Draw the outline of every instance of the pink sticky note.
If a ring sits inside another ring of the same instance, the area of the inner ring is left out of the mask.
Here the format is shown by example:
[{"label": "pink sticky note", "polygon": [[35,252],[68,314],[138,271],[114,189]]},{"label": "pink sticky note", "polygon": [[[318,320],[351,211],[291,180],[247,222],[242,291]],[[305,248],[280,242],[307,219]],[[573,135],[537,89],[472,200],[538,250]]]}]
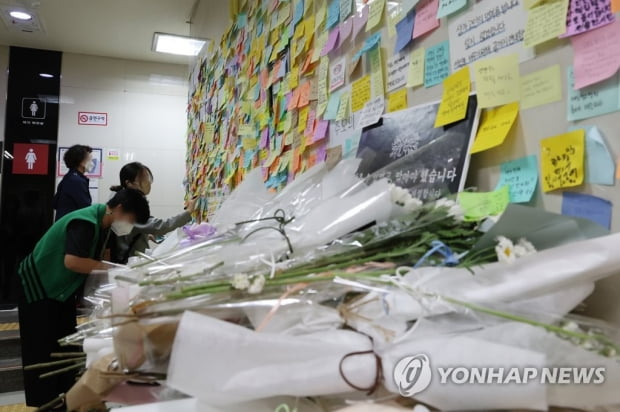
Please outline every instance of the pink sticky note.
[{"label": "pink sticky note", "polygon": [[314,137],[313,141],[315,142],[320,140],[326,137],[329,124],[329,120],[319,120],[317,124],[315,130]]},{"label": "pink sticky note", "polygon": [[325,56],[335,48],[339,35],[339,27],[335,27],[329,34],[328,39],[321,53],[321,56]]},{"label": "pink sticky note", "polygon": [[620,67],[620,22],[616,21],[611,24],[599,28],[599,29],[587,32],[571,38],[574,51],[574,62],[575,89],[579,89],[604,80],[614,75]]},{"label": "pink sticky note", "polygon": [[615,15],[611,9],[611,4],[610,0],[571,0],[567,18],[567,28],[566,33],[560,36],[562,38],[571,36],[593,30],[597,28],[615,22]]},{"label": "pink sticky note", "polygon": [[361,13],[354,14],[353,19],[353,41],[359,33],[366,25],[368,19],[369,11],[369,6],[367,5],[362,9]]},{"label": "pink sticky note", "polygon": [[336,47],[340,47],[348,38],[351,34],[352,33],[354,17],[353,17],[344,21],[340,26],[340,32],[338,46]]},{"label": "pink sticky note", "polygon": [[324,162],[326,159],[327,145],[325,144],[321,145],[317,150],[317,162]]},{"label": "pink sticky note", "polygon": [[439,4],[439,0],[423,0],[416,6],[416,11],[413,34],[413,39],[423,35],[439,27],[440,21],[436,18]]},{"label": "pink sticky note", "polygon": [[262,132],[260,141],[259,146],[262,149],[266,148],[268,146],[269,142],[268,143],[269,137],[269,129],[267,126]]},{"label": "pink sticky note", "polygon": [[309,136],[313,135],[315,128],[316,113],[315,110],[310,110],[307,120],[306,127],[304,134],[304,136]]}]

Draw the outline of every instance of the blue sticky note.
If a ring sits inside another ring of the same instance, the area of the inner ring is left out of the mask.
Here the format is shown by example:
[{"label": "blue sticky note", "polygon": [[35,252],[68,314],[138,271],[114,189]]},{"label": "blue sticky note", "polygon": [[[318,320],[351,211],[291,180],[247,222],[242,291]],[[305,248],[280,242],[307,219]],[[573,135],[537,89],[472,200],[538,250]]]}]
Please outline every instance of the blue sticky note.
[{"label": "blue sticky note", "polygon": [[364,54],[379,44],[380,44],[381,40],[381,32],[377,32],[371,36],[366,39],[361,49],[356,53],[352,59],[352,62],[356,60]]},{"label": "blue sticky note", "polygon": [[445,41],[427,49],[425,55],[425,74],[424,85],[426,88],[437,85],[443,82],[444,79],[449,76],[450,66],[449,45],[449,41]]},{"label": "blue sticky note", "polygon": [[242,28],[246,27],[247,23],[247,15],[244,13],[240,13],[237,17],[237,26],[238,28]]},{"label": "blue sticky note", "polygon": [[601,115],[620,110],[620,105],[619,101],[620,95],[618,87],[618,76],[617,74],[604,81],[588,87],[577,90],[574,90],[574,72],[571,65],[567,70],[568,81],[567,118],[570,121],[574,121]]},{"label": "blue sticky note", "polygon": [[397,38],[394,52],[395,54],[399,52],[404,48],[412,41],[414,24],[415,18],[415,10],[412,10],[401,20],[396,24]]},{"label": "blue sticky note", "polygon": [[327,16],[327,29],[331,29],[333,27],[339,22],[340,8],[340,0],[331,0],[328,7]]},{"label": "blue sticky note", "polygon": [[522,203],[530,201],[536,189],[538,181],[538,163],[535,154],[529,156],[506,162],[501,164],[501,173],[497,188],[498,189],[504,186],[509,186],[511,203]]},{"label": "blue sticky note", "polygon": [[335,92],[330,95],[327,106],[323,115],[323,120],[334,120],[337,118],[337,114],[339,107],[340,100],[341,96],[341,92]]},{"label": "blue sticky note", "polygon": [[598,128],[594,126],[586,129],[586,179],[588,183],[613,186],[615,183],[615,163],[613,158],[607,147],[603,136]]},{"label": "blue sticky note", "polygon": [[563,192],[562,213],[564,215],[583,218],[590,220],[608,229],[611,227],[611,221],[612,205],[609,201],[592,195],[570,192]]},{"label": "blue sticky note", "polygon": [[249,151],[245,152],[244,159],[244,168],[249,168],[251,164],[256,152],[252,150],[253,151]]},{"label": "blue sticky note", "polygon": [[344,149],[343,158],[355,157],[357,153],[362,132],[361,130],[358,130],[345,140],[345,145]]},{"label": "blue sticky note", "polygon": [[296,25],[302,20],[304,12],[304,0],[298,0],[295,4],[294,14],[293,19],[293,25]]},{"label": "blue sticky note", "polygon": [[437,14],[437,18],[439,19],[454,13],[467,5],[467,0],[440,0]]}]

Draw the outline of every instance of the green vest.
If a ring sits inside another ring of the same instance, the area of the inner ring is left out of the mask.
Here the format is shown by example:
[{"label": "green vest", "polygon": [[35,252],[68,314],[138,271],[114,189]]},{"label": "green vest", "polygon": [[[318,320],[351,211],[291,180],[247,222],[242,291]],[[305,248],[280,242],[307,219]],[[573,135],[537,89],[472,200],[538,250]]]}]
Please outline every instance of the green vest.
[{"label": "green vest", "polygon": [[63,302],[70,298],[83,283],[87,275],[73,272],[65,267],[64,260],[66,252],[66,237],[68,224],[75,220],[83,220],[94,224],[95,232],[89,256],[95,258],[95,249],[99,239],[102,221],[106,211],[106,204],[97,204],[86,208],[78,210],[68,214],[59,220],[47,231],[36,245],[33,252],[22,261],[18,270],[27,301],[30,303],[44,299],[51,299]]}]

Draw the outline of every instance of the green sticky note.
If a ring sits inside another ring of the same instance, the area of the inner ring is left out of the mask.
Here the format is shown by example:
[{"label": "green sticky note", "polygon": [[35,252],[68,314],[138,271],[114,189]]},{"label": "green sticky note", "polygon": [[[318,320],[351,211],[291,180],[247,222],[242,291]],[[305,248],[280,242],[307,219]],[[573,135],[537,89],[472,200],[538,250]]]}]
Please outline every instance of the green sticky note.
[{"label": "green sticky note", "polygon": [[437,19],[442,18],[452,14],[456,12],[461,9],[467,5],[467,0],[440,0],[437,15]]},{"label": "green sticky note", "polygon": [[521,203],[530,201],[536,189],[538,181],[538,161],[534,154],[529,156],[506,162],[501,164],[501,174],[497,188],[508,186],[510,191],[510,199],[511,203]]},{"label": "green sticky note", "polygon": [[459,204],[463,208],[466,221],[475,221],[483,219],[489,216],[493,216],[501,214],[506,208],[510,202],[510,195],[509,186],[505,186],[492,192],[461,192],[458,197]]}]

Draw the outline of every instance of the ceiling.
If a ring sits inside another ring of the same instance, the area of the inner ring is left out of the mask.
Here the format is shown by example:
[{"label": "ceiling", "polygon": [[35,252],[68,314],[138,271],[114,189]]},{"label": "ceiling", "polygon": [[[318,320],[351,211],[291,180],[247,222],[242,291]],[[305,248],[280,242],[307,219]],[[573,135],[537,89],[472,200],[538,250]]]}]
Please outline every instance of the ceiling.
[{"label": "ceiling", "polygon": [[27,33],[8,30],[5,24],[0,20],[0,44],[7,45],[57,50],[67,52],[139,60],[183,64],[189,64],[189,57],[163,54],[151,51],[152,41],[154,32],[162,32],[183,35],[190,35],[190,24],[186,23],[191,15],[195,2],[210,4],[200,4],[200,9],[226,8],[224,13],[228,14],[228,2],[223,0],[42,0],[38,1],[26,0],[0,0],[0,6],[11,5],[33,10],[37,13],[42,23],[44,32],[36,33]]}]

